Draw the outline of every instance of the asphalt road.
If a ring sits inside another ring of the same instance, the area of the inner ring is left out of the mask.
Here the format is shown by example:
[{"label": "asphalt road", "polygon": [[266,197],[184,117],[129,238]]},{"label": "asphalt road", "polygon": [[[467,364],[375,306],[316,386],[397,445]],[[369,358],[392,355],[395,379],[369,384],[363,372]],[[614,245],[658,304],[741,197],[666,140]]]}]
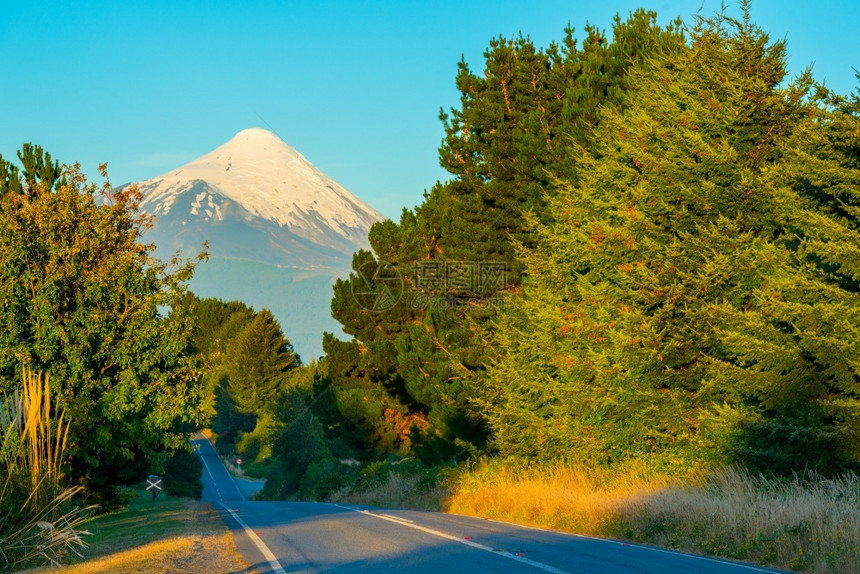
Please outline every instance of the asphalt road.
[{"label": "asphalt road", "polygon": [[514,525],[497,521],[439,513],[316,503],[247,501],[207,440],[199,436],[194,442],[205,464],[203,498],[213,503],[232,530],[239,549],[259,573],[314,573],[318,572],[435,574],[444,572],[501,573],[523,572],[637,574],[748,574],[774,571],[746,565],[616,541],[585,537]]}]

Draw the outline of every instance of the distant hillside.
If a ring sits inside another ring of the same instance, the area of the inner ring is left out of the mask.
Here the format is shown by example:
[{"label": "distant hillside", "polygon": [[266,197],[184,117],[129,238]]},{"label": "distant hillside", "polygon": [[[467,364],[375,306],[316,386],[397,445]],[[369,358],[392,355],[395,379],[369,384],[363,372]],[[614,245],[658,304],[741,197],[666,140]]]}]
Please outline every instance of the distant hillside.
[{"label": "distant hillside", "polygon": [[201,297],[217,297],[227,300],[240,300],[248,302],[257,309],[268,307],[281,323],[285,333],[301,356],[303,363],[322,356],[321,333],[325,331],[341,334],[341,325],[331,318],[329,309],[332,296],[332,286],[338,275],[329,270],[304,270],[280,267],[252,261],[214,257],[199,265],[191,284],[192,290]]}]

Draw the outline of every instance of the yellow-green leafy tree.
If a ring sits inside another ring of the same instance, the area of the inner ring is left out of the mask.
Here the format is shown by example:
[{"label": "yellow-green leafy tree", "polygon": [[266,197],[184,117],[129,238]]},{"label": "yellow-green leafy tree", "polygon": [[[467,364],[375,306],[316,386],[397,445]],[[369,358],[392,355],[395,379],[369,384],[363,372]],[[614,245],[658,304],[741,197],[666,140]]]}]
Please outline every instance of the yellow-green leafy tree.
[{"label": "yellow-green leafy tree", "polygon": [[96,491],[137,479],[171,451],[184,445],[188,430],[197,418],[201,397],[198,361],[191,346],[192,320],[180,302],[194,265],[175,261],[169,264],[154,259],[140,237],[149,220],[136,212],[140,194],[134,186],[115,191],[106,180],[101,186],[88,181],[77,166],[63,169],[37,146],[26,145],[19,154],[20,168],[0,157],[0,390],[5,393],[19,380],[21,365],[53,374],[59,401],[70,418],[68,449],[72,477]]}]

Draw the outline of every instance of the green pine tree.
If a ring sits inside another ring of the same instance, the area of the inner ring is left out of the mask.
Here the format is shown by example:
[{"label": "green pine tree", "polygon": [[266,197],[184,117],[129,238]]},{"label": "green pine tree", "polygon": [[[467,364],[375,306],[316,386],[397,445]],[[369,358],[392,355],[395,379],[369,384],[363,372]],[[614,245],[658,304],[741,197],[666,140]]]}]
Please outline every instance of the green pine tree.
[{"label": "green pine tree", "polygon": [[[658,50],[675,51],[684,45],[677,23],[664,28],[657,26],[655,14],[639,10],[624,21],[617,17],[611,43],[597,30],[588,26],[586,42],[579,48],[569,28],[563,43],[540,50],[526,37],[494,39],[485,54],[485,69],[478,75],[461,61],[455,83],[462,96],[459,108],[440,114],[447,134],[440,150],[441,165],[453,176],[449,182],[435,184],[415,211],[404,210],[399,223],[388,221],[373,226],[369,238],[377,260],[393,265],[405,279],[405,293],[398,304],[381,314],[365,308],[353,296],[367,271],[378,263],[371,253],[356,254],[351,279],[337,283],[331,311],[355,340],[346,344],[329,337],[324,348],[331,361],[336,395],[346,417],[368,430],[377,451],[409,450],[412,436],[427,444],[445,440],[450,447],[431,450],[457,456],[483,447],[486,435],[483,419],[472,403],[488,352],[482,336],[497,311],[485,300],[498,295],[496,287],[486,288],[474,280],[462,288],[449,284],[445,292],[422,292],[413,272],[416,263],[465,263],[474,269],[483,262],[504,265],[508,270],[502,288],[517,289],[523,268],[514,250],[515,243],[534,244],[534,230],[524,224],[523,213],[531,212],[541,219],[549,217],[545,202],[553,174],[568,175],[576,172],[577,153],[571,153],[571,140],[587,146],[600,117],[597,106],[619,106],[628,87],[627,71],[634,63],[644,61]],[[415,297],[433,296],[444,305],[421,307]]]},{"label": "green pine tree", "polygon": [[[808,81],[783,89],[785,47],[751,24],[746,9],[742,22],[719,15],[696,24],[689,50],[668,53],[633,71],[623,109],[604,108],[590,156],[586,154],[575,179],[561,183],[550,208],[556,217],[547,226],[533,216],[530,224],[539,237],[537,249],[520,248],[530,276],[521,297],[512,297],[495,339],[499,351],[484,400],[496,444],[502,453],[546,460],[573,458],[607,464],[646,456],[654,464],[688,466],[710,461],[743,460],[777,472],[812,464],[828,471],[857,457],[856,440],[849,438],[858,399],[858,313],[856,213],[833,213],[836,197],[856,206],[850,153],[828,157],[840,178],[819,178],[812,163],[797,164],[811,153],[823,155],[820,106],[806,99]],[[762,437],[775,429],[792,430],[794,437],[769,444],[778,454],[761,452]],[[802,183],[812,177],[818,190]]]},{"label": "green pine tree", "polygon": [[233,340],[226,366],[227,389],[239,412],[245,414],[261,415],[265,413],[270,414],[274,412],[279,394],[284,390],[288,373],[300,363],[299,357],[293,350],[291,343],[283,334],[277,321],[268,309],[264,309],[256,314],[244,330]]}]

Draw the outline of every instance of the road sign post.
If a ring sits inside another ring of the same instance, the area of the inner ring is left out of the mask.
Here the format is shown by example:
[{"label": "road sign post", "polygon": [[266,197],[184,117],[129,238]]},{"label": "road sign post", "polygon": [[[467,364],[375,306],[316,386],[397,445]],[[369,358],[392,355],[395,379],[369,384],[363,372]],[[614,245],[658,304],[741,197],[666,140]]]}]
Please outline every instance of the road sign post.
[{"label": "road sign post", "polygon": [[236,464],[238,468],[239,471],[241,472],[242,459],[241,458],[237,458],[236,460]]},{"label": "road sign post", "polygon": [[146,490],[147,490],[152,492],[152,500],[154,501],[163,488],[163,483],[162,478],[156,475],[149,475],[146,481]]}]

